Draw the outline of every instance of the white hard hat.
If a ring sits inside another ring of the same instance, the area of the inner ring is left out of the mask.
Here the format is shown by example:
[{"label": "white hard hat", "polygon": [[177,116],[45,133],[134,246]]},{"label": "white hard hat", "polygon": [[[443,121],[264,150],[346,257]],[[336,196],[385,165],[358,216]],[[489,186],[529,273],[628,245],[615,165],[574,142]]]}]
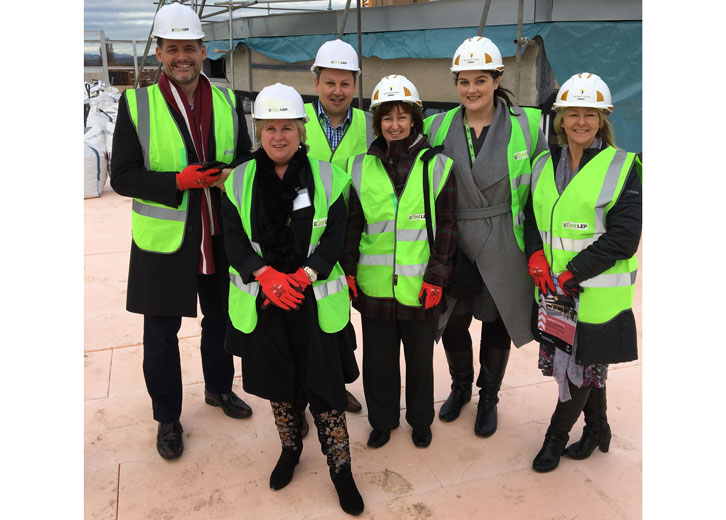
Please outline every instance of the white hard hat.
[{"label": "white hard hat", "polygon": [[402,101],[410,104],[420,110],[422,109],[422,103],[416,87],[404,75],[389,75],[382,78],[375,87],[371,99],[370,111],[373,112],[377,107],[383,103],[391,101]]},{"label": "white hard hat", "polygon": [[279,83],[265,87],[259,92],[255,100],[252,117],[256,120],[267,119],[303,119],[306,123],[308,119],[305,111],[303,100],[299,93],[292,87]]},{"label": "white hard hat", "polygon": [[582,72],[574,75],[565,82],[558,91],[555,101],[553,105],[553,109],[573,107],[586,107],[606,110],[612,113],[613,107],[611,94],[607,85],[598,75],[586,72]]},{"label": "white hard hat", "polygon": [[152,35],[156,37],[179,40],[197,40],[204,37],[200,20],[193,9],[180,3],[173,3],[162,6],[158,11],[154,19]]},{"label": "white hard hat", "polygon": [[494,70],[502,72],[504,68],[501,54],[498,48],[492,41],[485,37],[477,36],[465,40],[457,49],[452,60],[451,72],[457,72],[469,70],[480,70],[489,71]]},{"label": "white hard hat", "polygon": [[357,53],[351,45],[339,39],[326,42],[318,49],[315,61],[310,69],[314,74],[320,68],[329,68],[353,71],[357,78],[360,72]]}]

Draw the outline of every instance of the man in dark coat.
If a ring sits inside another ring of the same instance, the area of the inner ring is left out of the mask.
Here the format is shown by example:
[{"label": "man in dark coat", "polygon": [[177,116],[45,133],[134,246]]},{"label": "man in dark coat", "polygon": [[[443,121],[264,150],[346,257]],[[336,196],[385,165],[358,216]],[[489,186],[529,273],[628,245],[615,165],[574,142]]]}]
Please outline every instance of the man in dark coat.
[{"label": "man in dark coat", "polygon": [[[157,450],[166,459],[178,458],[183,452],[182,428],[179,421],[182,399],[182,384],[178,338],[182,317],[197,317],[197,294],[202,313],[201,353],[207,404],[220,407],[229,417],[242,418],[252,415],[251,408],[232,392],[233,358],[223,348],[227,319],[228,266],[223,244],[221,229],[220,189],[233,168],[248,159],[250,146],[241,100],[231,90],[215,88],[201,72],[202,61],[206,56],[200,20],[191,8],[177,3],[162,6],[154,20],[154,35],[157,39],[156,57],[165,67],[157,85],[125,92],[120,101],[113,141],[111,184],[116,193],[133,198],[132,238],[126,310],[144,315],[144,373],[147,389],[152,400],[154,419],[158,421]],[[180,153],[171,145],[179,145]]]}]

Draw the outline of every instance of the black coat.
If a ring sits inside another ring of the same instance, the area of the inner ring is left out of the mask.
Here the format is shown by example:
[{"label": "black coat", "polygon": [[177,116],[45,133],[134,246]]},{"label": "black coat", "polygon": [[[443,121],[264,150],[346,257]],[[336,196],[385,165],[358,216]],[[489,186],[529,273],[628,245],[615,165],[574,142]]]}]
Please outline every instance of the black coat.
[{"label": "black coat", "polygon": [[[154,315],[195,317],[197,313],[197,275],[199,267],[201,232],[201,189],[190,189],[187,227],[181,248],[174,254],[159,254],[142,251],[132,242],[131,246],[127,298],[127,311]],[[114,132],[110,182],[113,189],[121,195],[149,200],[174,207],[180,205],[183,193],[176,189],[176,172],[158,172],[146,170],[140,143],[129,113],[125,94],[120,99],[117,121]],[[245,122],[242,99],[237,95],[236,103],[239,127],[235,158],[229,166],[233,167],[247,160],[251,143]],[[228,267],[221,235],[213,236],[213,251],[216,273],[219,273],[224,296],[228,287]],[[188,164],[198,163],[192,139],[187,130],[183,118],[174,109],[169,109],[182,133],[186,146]],[[220,188],[210,188],[212,203],[216,209],[222,226],[221,193]],[[214,157],[216,153],[213,131],[209,134],[209,156]]]},{"label": "black coat", "polygon": [[[605,232],[595,242],[579,253],[566,266],[572,272],[576,281],[581,282],[597,276],[613,266],[616,261],[628,259],[636,253],[639,245],[642,227],[642,185],[634,163],[628,174],[619,198],[607,215]],[[576,331],[577,350],[576,361],[581,364],[612,363],[637,359],[637,339],[634,316],[631,309],[621,313],[605,324],[588,324],[578,323]],[[536,251],[544,248],[535,220],[530,197],[525,210],[526,219],[524,225],[525,251],[528,257]],[[580,165],[580,169],[601,150],[593,148],[584,150]],[[554,170],[556,171],[563,148],[555,147],[551,151]],[[532,322],[536,324],[536,315]]]}]

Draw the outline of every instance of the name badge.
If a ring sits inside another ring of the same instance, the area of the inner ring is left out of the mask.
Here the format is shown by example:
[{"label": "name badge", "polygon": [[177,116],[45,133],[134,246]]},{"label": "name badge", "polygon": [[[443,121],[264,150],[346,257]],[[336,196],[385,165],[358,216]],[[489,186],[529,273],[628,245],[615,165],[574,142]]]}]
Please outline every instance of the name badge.
[{"label": "name badge", "polygon": [[408,218],[409,221],[414,221],[425,220],[425,214],[410,214]]},{"label": "name badge", "polygon": [[312,224],[313,228],[323,227],[326,226],[327,222],[327,218],[324,218],[320,219],[314,219]]},{"label": "name badge", "polygon": [[516,152],[514,155],[514,160],[520,160],[525,159],[529,157],[527,151],[519,151],[521,152]]},{"label": "name badge", "polygon": [[299,191],[297,196],[293,202],[293,212],[310,206],[311,202],[309,198],[308,191],[305,187]]}]

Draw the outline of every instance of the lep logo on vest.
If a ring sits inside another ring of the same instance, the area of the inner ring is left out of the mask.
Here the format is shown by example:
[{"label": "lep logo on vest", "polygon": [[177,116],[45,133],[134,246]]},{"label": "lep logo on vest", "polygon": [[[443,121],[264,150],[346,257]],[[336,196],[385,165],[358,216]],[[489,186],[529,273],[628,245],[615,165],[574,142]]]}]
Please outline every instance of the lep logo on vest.
[{"label": "lep logo on vest", "polygon": [[565,221],[563,222],[562,223],[562,228],[566,229],[579,230],[587,230],[589,227],[587,223],[581,223]]}]

